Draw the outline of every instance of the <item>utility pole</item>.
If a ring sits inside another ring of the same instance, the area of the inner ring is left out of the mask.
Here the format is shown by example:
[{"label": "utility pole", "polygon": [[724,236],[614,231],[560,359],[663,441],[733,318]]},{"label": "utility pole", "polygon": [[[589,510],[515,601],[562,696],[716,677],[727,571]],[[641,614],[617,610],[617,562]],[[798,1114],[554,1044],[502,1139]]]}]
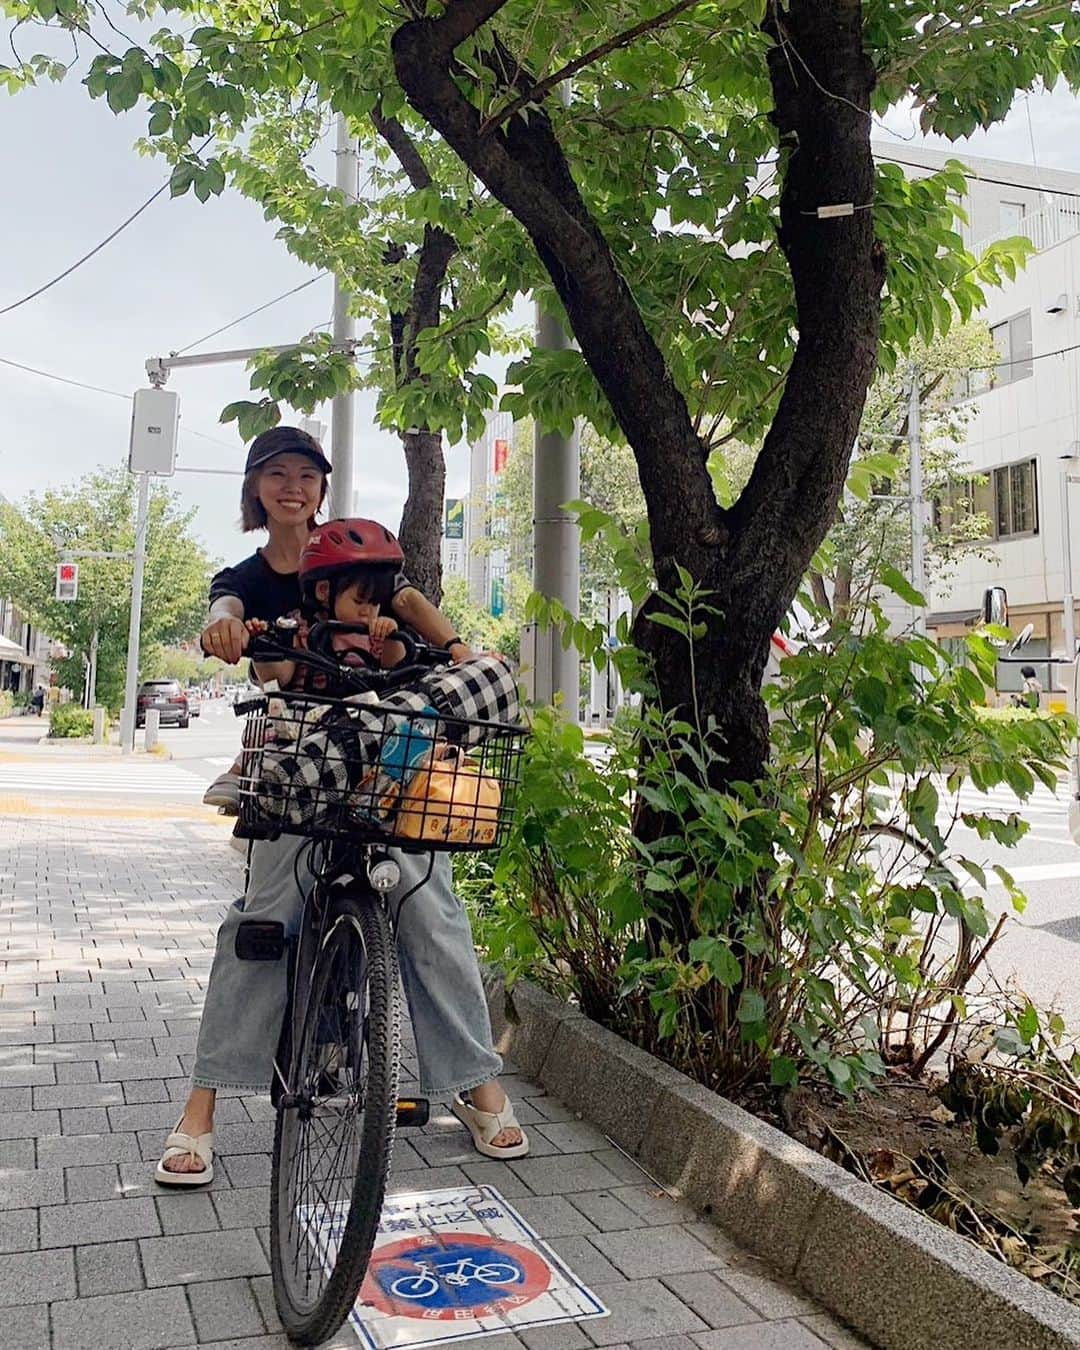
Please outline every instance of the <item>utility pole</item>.
[{"label": "utility pole", "polygon": [[[911,580],[913,588],[925,597],[926,590],[925,541],[925,508],[922,459],[919,375],[918,367],[913,364],[910,371],[910,384],[908,410],[909,480],[912,549]],[[925,636],[926,632],[925,608],[921,606],[916,611],[914,623],[917,632]]]},{"label": "utility pole", "polygon": [[[329,488],[330,512],[333,517],[348,517],[353,515],[354,486],[353,457],[353,393],[349,391],[334,395],[332,403],[331,459],[333,467]],[[358,197],[359,155],[355,139],[350,137],[345,114],[338,114],[336,133],[336,186],[351,202]],[[340,277],[334,277],[333,341],[345,347],[355,339],[355,320],[349,311],[349,296]]]},{"label": "utility pole", "polygon": [[[580,449],[577,428],[569,438],[554,432],[542,432],[537,422],[534,443],[534,545],[533,586],[540,595],[557,600],[577,619],[580,611],[580,531],[576,521],[561,508],[565,503],[580,498]],[[546,704],[561,694],[563,714],[573,721],[578,721],[580,693],[580,657],[573,645],[564,650],[559,634],[551,627],[535,629],[533,698]],[[560,323],[537,304],[535,339],[538,350],[569,350],[574,343]],[[570,102],[570,85],[565,81],[558,86],[557,97],[565,108]]]},{"label": "utility pole", "polygon": [[136,473],[138,492],[135,527],[134,563],[128,641],[124,707],[124,722],[121,729],[121,749],[124,754],[133,753],[136,727],[136,700],[138,684],[138,668],[149,500],[150,476],[148,472]]},{"label": "utility pole", "polygon": [[[580,455],[577,431],[567,438],[555,432],[542,432],[537,422],[534,446],[534,545],[533,586],[539,594],[559,601],[576,619],[580,611],[580,532],[577,523],[561,506],[580,497]],[[578,720],[580,669],[580,656],[574,646],[564,649],[559,634],[551,626],[535,630],[534,698],[541,702],[550,702],[561,693],[564,714],[573,721]],[[539,349],[564,350],[573,345],[559,322],[536,306],[536,344]]]}]

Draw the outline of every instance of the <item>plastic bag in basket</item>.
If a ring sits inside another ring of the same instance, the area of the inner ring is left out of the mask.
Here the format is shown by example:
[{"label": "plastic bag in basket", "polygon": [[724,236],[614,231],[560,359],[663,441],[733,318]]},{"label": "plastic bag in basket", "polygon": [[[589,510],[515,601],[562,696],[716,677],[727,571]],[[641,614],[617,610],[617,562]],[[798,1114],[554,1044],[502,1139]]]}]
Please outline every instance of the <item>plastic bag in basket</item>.
[{"label": "plastic bag in basket", "polygon": [[398,838],[429,842],[441,842],[482,847],[494,845],[498,830],[501,787],[495,779],[485,775],[456,747],[443,745],[436,748],[406,785],[400,797],[392,832]]}]

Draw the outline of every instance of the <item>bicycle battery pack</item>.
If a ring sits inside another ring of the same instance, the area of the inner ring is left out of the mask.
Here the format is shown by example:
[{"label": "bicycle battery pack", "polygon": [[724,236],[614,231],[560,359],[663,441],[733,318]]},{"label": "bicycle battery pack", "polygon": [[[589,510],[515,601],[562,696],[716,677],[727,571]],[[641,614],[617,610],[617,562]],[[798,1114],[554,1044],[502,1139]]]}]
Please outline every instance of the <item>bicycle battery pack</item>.
[{"label": "bicycle battery pack", "polygon": [[235,954],[240,960],[259,961],[279,961],[284,954],[286,946],[284,924],[279,922],[249,920],[241,922],[237,929],[235,941]]}]

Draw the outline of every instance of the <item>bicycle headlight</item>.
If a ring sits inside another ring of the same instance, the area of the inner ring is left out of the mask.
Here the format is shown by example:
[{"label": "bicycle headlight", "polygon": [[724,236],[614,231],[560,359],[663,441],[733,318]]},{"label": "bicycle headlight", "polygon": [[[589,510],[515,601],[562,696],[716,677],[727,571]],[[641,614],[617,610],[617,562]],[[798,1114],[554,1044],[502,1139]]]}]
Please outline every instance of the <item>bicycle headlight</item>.
[{"label": "bicycle headlight", "polygon": [[379,893],[386,893],[397,887],[401,879],[400,865],[392,858],[384,857],[372,862],[368,868],[368,879],[373,889]]}]

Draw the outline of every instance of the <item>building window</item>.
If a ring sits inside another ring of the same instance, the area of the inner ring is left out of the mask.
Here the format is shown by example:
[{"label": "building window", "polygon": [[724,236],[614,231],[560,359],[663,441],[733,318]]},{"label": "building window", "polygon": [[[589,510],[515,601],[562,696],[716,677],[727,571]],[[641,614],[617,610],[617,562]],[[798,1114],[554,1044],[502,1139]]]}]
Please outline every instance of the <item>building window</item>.
[{"label": "building window", "polygon": [[987,516],[990,524],[988,539],[999,540],[1036,535],[1038,530],[1037,481],[1037,460],[1032,459],[991,469],[986,475],[959,480],[950,485],[945,496],[934,500],[934,525],[943,532],[956,525],[967,516],[978,514]]},{"label": "building window", "polygon": [[999,225],[1001,230],[1007,232],[1011,235],[1018,235],[1022,233],[1026,210],[1025,204],[1021,202],[1009,201],[1000,201],[999,206]]},{"label": "building window", "polygon": [[995,539],[1004,539],[1038,533],[1037,488],[1037,467],[1035,459],[994,469],[992,477],[993,493],[993,508],[992,518]]},{"label": "building window", "polygon": [[1000,387],[1032,376],[1032,337],[1031,314],[1028,310],[1001,323],[991,326],[990,333],[1001,359],[995,374],[995,385]]}]

